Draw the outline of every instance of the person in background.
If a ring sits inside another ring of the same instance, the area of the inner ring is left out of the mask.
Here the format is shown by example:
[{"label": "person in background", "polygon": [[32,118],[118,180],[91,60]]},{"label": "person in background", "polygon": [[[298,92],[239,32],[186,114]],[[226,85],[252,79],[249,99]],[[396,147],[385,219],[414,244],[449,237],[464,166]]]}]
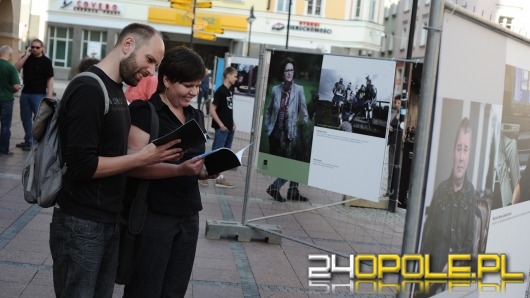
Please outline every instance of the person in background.
[{"label": "person in background", "polygon": [[[297,142],[299,142],[298,125],[299,119],[302,124],[306,124],[308,120],[308,114],[303,86],[294,83],[296,64],[292,58],[286,58],[281,63],[279,77],[283,83],[272,88],[271,95],[271,99],[265,113],[264,125],[267,131],[269,142],[269,150],[270,154],[276,155],[288,158],[293,158],[293,149]],[[267,189],[266,192],[279,202],[284,202],[287,200],[280,195],[280,189],[287,180],[278,177]],[[299,183],[291,181],[289,187],[287,194],[287,199],[301,201],[307,201],[308,199],[300,194],[298,187]]]},{"label": "person in background", "polygon": [[[194,261],[199,231],[199,213],[202,209],[201,197],[197,183],[198,179],[216,178],[216,175],[209,175],[206,170],[203,159],[196,157],[205,152],[205,145],[201,144],[187,150],[178,164],[170,163],[158,164],[135,169],[128,174],[137,178],[150,179],[147,194],[148,205],[143,230],[136,238],[136,253],[132,278],[125,286],[124,297],[184,297],[189,283]],[[200,56],[192,50],[185,47],[176,47],[166,52],[159,69],[158,86],[157,91],[149,100],[157,112],[159,124],[159,135],[165,135],[192,119],[196,120],[204,131],[204,114],[190,105],[191,101],[198,93],[199,85],[204,75],[204,65]],[[130,106],[132,125],[129,137],[129,150],[137,150],[148,144],[150,135],[151,117],[151,110],[147,101],[133,101]]]},{"label": "person in background", "polygon": [[401,105],[401,99],[400,95],[396,95],[393,102],[395,107],[392,110],[390,123],[387,129],[389,133],[388,136],[387,147],[388,145],[388,167],[387,190],[385,196],[390,196],[392,176],[393,171],[395,150],[397,134],[397,130],[398,128],[400,115]]},{"label": "person in background", "polygon": [[13,109],[14,99],[14,93],[18,92],[21,86],[20,83],[20,79],[16,68],[11,63],[13,49],[9,46],[5,45],[0,47],[0,155],[9,156],[13,154],[9,149],[10,145],[11,129]]},{"label": "person in background", "polygon": [[25,55],[16,62],[15,66],[18,71],[23,70],[23,77],[24,87],[20,99],[20,115],[25,133],[24,140],[25,141],[15,145],[23,150],[29,151],[34,141],[31,132],[34,117],[37,113],[42,97],[53,97],[54,73],[51,60],[44,55],[44,44],[40,39],[35,39],[31,42],[31,46],[27,48]]},{"label": "person in background", "polygon": [[170,149],[179,142],[175,140],[158,147],[151,143],[128,155],[128,138],[131,120],[128,107],[123,91],[123,82],[129,85],[136,85],[140,79],[153,74],[155,68],[162,59],[164,52],[164,44],[161,34],[151,26],[133,23],[126,26],[121,32],[114,47],[102,61],[87,70],[101,77],[110,98],[108,113],[104,114],[105,102],[102,87],[95,79],[85,76],[71,81],[64,92],[58,117],[58,133],[61,140],[61,150],[64,162],[69,166],[63,177],[62,187],[58,195],[50,226],[50,249],[53,260],[53,280],[56,297],[112,297],[117,270],[120,230],[119,222],[125,190],[126,172],[135,168],[178,158],[182,150],[178,148]]},{"label": "person in background", "polygon": [[[212,146],[212,151],[224,147],[231,149],[236,125],[233,119],[233,87],[237,79],[237,70],[232,67],[227,67],[223,73],[223,84],[215,91],[213,103],[210,108],[210,113],[213,120],[211,125],[215,130],[214,140]],[[228,188],[234,188],[235,186],[231,183],[221,174],[216,180],[215,184],[217,187]]]},{"label": "person in background", "polygon": [[130,103],[135,100],[139,99],[144,101],[149,99],[156,91],[158,83],[158,78],[157,74],[142,78],[139,83],[135,86],[128,86],[125,91],[125,96],[128,102]]},{"label": "person in background", "polygon": [[207,105],[206,109],[208,115],[209,114],[210,104],[208,100],[209,99],[210,89],[210,72],[207,67],[205,71],[206,74],[202,80],[201,82],[199,96],[198,94],[197,103],[198,103],[197,108],[202,111],[201,105],[203,99],[205,101],[203,102]]},{"label": "person in background", "polygon": [[90,66],[98,64],[100,61],[100,60],[96,58],[86,57],[80,62],[77,68],[76,74],[86,71]]}]

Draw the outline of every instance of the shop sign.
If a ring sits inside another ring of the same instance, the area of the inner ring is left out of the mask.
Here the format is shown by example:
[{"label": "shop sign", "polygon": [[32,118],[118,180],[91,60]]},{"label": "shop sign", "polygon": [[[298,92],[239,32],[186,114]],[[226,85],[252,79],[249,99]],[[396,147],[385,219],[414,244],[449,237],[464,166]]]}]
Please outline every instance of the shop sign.
[{"label": "shop sign", "polygon": [[[73,10],[75,11],[93,13],[101,14],[116,15],[120,15],[123,9],[122,9],[121,5],[114,3],[110,2],[98,1],[85,1],[79,0],[74,2]],[[60,8],[65,8],[69,6],[72,2],[67,3],[64,3]]]},{"label": "shop sign", "polygon": [[[289,29],[291,30],[309,32],[313,33],[326,34],[332,34],[332,30],[331,28],[321,27],[321,24],[317,22],[299,21],[298,24],[290,24]],[[271,29],[274,31],[282,31],[284,28],[285,30],[285,26],[282,22],[278,22],[273,25]]]}]

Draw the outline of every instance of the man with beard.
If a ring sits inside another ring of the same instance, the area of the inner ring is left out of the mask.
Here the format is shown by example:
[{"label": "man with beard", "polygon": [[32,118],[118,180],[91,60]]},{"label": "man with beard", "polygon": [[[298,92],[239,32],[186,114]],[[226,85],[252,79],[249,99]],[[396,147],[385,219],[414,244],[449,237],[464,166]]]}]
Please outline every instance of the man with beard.
[{"label": "man with beard", "polygon": [[50,247],[53,260],[54,289],[57,297],[112,297],[117,266],[119,239],[119,220],[125,188],[126,172],[134,168],[179,158],[181,149],[168,149],[179,141],[173,141],[158,147],[151,143],[138,151],[127,154],[130,116],[126,99],[122,87],[122,81],[134,87],[144,77],[153,75],[155,68],[160,62],[164,53],[164,45],[160,33],[150,26],[141,24],[130,24],[122,30],[114,47],[100,63],[89,68],[88,71],[96,74],[104,83],[110,99],[108,111],[105,115],[105,101],[102,88],[94,78],[85,76],[72,80],[66,89],[62,99],[58,125],[63,163],[67,168],[54,210],[50,231]]}]

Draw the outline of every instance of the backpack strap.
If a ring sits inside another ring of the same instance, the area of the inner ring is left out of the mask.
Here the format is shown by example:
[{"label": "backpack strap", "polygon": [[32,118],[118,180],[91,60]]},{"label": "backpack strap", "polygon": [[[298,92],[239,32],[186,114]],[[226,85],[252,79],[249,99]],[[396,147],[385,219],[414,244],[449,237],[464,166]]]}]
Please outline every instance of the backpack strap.
[{"label": "backpack strap", "polygon": [[[143,229],[144,222],[147,209],[147,202],[146,197],[149,184],[149,179],[141,179],[138,185],[137,191],[132,203],[129,215],[129,231],[134,235],[139,234]],[[147,102],[151,111],[151,126],[149,142],[151,142],[158,137],[159,124],[159,120],[154,107],[148,100]]]},{"label": "backpack strap", "polygon": [[104,94],[105,102],[105,108],[104,112],[105,116],[108,112],[109,108],[109,101],[110,101],[107,89],[100,77],[94,73],[92,72],[86,71],[78,74],[72,78],[72,80],[77,79],[75,78],[86,76],[86,77],[90,77],[96,80],[99,84]]}]

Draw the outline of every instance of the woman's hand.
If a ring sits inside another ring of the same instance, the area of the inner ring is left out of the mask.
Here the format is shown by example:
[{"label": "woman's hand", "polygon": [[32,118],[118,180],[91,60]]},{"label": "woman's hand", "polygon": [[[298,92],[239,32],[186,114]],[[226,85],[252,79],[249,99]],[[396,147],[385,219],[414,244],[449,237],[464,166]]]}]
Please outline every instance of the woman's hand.
[{"label": "woman's hand", "polygon": [[183,176],[189,176],[200,175],[201,172],[204,167],[204,159],[201,157],[196,157],[179,164],[178,168],[179,170],[179,174]]},{"label": "woman's hand", "polygon": [[205,166],[203,166],[198,175],[198,178],[201,180],[212,179],[216,179],[220,175],[219,173],[210,175],[207,171],[207,170]]}]

